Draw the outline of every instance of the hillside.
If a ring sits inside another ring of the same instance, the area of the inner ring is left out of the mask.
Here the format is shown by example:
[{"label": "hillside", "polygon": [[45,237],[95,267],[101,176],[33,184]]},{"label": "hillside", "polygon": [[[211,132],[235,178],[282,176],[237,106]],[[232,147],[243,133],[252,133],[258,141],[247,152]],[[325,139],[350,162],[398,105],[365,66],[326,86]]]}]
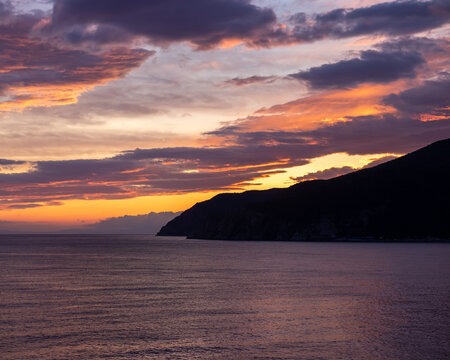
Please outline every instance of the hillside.
[{"label": "hillside", "polygon": [[263,191],[250,191],[238,194],[220,194],[209,200],[197,204],[165,225],[158,234],[164,236],[186,236],[190,238],[240,240],[403,240],[425,240],[450,239],[450,138],[435,143],[389,162],[328,180],[318,180],[302,182],[285,189],[274,189]]}]

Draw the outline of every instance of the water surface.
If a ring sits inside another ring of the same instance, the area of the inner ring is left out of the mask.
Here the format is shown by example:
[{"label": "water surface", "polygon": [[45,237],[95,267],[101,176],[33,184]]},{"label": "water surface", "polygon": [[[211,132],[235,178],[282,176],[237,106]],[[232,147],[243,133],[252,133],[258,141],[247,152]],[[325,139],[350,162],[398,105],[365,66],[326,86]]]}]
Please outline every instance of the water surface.
[{"label": "water surface", "polygon": [[450,359],[450,244],[236,242],[204,241],[146,236],[0,236],[0,358],[5,360],[40,359],[275,359],[442,360]]}]

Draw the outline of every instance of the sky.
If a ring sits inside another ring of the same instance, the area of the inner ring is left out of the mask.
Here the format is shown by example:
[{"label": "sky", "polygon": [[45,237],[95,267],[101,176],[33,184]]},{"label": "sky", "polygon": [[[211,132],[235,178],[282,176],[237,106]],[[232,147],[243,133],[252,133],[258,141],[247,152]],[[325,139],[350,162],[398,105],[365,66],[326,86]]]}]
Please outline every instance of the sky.
[{"label": "sky", "polygon": [[299,181],[332,177],[389,160],[438,140],[450,137],[450,2],[446,0],[417,1],[324,0],[0,0],[0,230],[53,231],[83,226],[113,218],[184,210],[219,193],[290,186]]}]

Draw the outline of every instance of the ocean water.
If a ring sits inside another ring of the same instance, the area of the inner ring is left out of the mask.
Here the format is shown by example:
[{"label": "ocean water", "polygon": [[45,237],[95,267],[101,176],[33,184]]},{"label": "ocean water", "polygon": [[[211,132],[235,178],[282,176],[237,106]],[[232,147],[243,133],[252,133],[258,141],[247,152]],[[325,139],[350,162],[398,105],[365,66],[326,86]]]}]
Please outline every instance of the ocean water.
[{"label": "ocean water", "polygon": [[179,238],[158,238],[151,236],[0,236],[0,359],[40,359],[276,359],[439,360],[450,359],[450,244],[234,242],[187,240]]}]

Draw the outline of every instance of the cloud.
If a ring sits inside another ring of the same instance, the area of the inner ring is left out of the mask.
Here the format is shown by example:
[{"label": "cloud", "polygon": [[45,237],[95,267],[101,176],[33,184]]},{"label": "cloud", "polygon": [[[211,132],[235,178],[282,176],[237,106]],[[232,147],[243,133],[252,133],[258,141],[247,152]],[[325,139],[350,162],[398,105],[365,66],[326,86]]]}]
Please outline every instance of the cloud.
[{"label": "cloud", "polygon": [[62,231],[64,233],[78,233],[101,234],[155,234],[168,222],[180,214],[182,212],[164,212],[156,213],[152,212],[145,215],[130,216],[128,215],[120,217],[108,218],[93,224],[89,224],[82,228]]},{"label": "cloud", "polygon": [[[302,181],[311,180],[316,180],[318,179],[323,180],[332,178],[344,175],[350,173],[359,169],[348,166],[342,167],[334,167],[326,169],[321,171],[311,172],[299,177],[291,177],[291,179],[298,182]],[[397,157],[391,156],[387,156],[379,159],[375,160],[364,166],[360,169],[364,169],[372,167],[394,159]]]},{"label": "cloud", "polygon": [[350,9],[339,8],[329,12],[316,14],[310,17],[303,13],[293,14],[287,23],[277,18],[273,10],[255,5],[249,0],[192,0],[188,2],[181,0],[161,1],[129,0],[126,5],[121,0],[54,0],[53,10],[49,23],[41,28],[50,36],[62,36],[64,42],[77,46],[90,45],[96,46],[138,43],[143,40],[154,45],[164,46],[179,42],[188,42],[201,51],[233,43],[244,43],[250,47],[268,47],[317,41],[327,38],[342,38],[354,36],[379,34],[391,36],[408,35],[440,27],[448,22],[450,7],[445,0],[388,2],[360,8]]},{"label": "cloud", "polygon": [[12,13],[13,8],[10,2],[0,2],[0,19],[2,20],[9,17]]},{"label": "cloud", "polygon": [[234,145],[224,145],[220,147],[194,147],[139,149],[124,152],[111,158],[87,160],[38,161],[33,164],[33,170],[25,173],[0,174],[0,205],[7,207],[18,205],[41,204],[72,199],[121,199],[156,194],[169,194],[218,190],[239,190],[261,178],[284,172],[287,168],[307,164],[310,159],[339,152],[355,155],[379,154],[388,152],[402,154],[450,136],[450,118],[426,122],[410,118],[385,114],[374,116],[363,116],[350,118],[345,122],[325,125],[312,130],[282,131],[249,131],[236,126],[222,128],[215,134],[233,139]]},{"label": "cloud", "polygon": [[450,45],[450,41],[443,38],[439,39],[433,38],[410,36],[406,36],[404,37],[400,37],[386,41],[381,42],[376,44],[375,47],[385,52],[393,52],[397,51],[408,52],[417,52],[421,54],[425,57],[432,55],[439,55],[446,56],[448,49]]},{"label": "cloud", "polygon": [[450,117],[450,75],[447,74],[440,79],[425,81],[423,84],[417,87],[408,89],[396,94],[391,94],[383,98],[384,103],[395,108],[400,112],[411,115],[424,115],[424,120],[429,119],[431,120],[437,117]]},{"label": "cloud", "polygon": [[326,143],[337,152],[345,151],[349,154],[372,154],[386,152],[401,154],[426,145],[433,142],[450,136],[450,119],[443,119],[442,121],[430,122],[424,122],[405,117],[398,117],[388,114],[379,116],[365,116],[353,118],[351,121],[336,123],[330,126],[326,126],[310,131],[304,133],[304,136],[310,136],[317,141]]},{"label": "cloud", "polygon": [[320,171],[312,172],[302,176],[298,177],[291,177],[291,180],[297,181],[298,182],[310,180],[319,180],[328,179],[340,176],[355,171],[355,169],[349,166],[345,166],[343,167],[334,167]]},{"label": "cloud", "polygon": [[150,43],[163,46],[176,42],[187,42],[202,50],[210,49],[228,41],[242,42],[251,47],[268,47],[298,43],[312,42],[328,38],[342,38],[365,35],[386,35],[391,36],[408,35],[440,27],[449,21],[450,6],[445,0],[388,2],[360,8],[350,9],[339,8],[326,13],[316,14],[311,18],[302,12],[292,15],[288,24],[281,24],[272,9],[259,7],[246,0],[194,0],[187,2],[183,0],[175,0],[163,2],[139,0],[128,1],[126,5],[119,0],[55,0],[51,21],[46,30],[64,33],[65,40],[73,44],[90,43],[94,44],[129,43],[139,39],[144,39]]},{"label": "cloud", "polygon": [[[277,19],[272,9],[261,8],[252,4],[247,0],[183,0],[161,1],[133,0],[125,2],[118,0],[55,0],[50,29],[70,29],[66,34],[67,40],[77,43],[89,41],[99,43],[105,43],[130,39],[134,37],[144,37],[153,44],[165,45],[175,42],[190,42],[200,49],[208,49],[214,47],[226,40],[251,38],[269,30]],[[117,38],[116,33],[122,35]]]},{"label": "cloud", "polygon": [[[45,206],[58,206],[63,205],[63,203],[58,201],[50,201],[46,203],[20,203],[6,206],[5,209],[8,210],[27,209],[40,207]],[[9,202],[7,201],[3,203],[7,204]],[[32,199],[27,199],[30,200],[34,200]],[[39,201],[38,199],[35,200]]]},{"label": "cloud", "polygon": [[244,78],[238,78],[238,77],[228,80],[223,83],[225,85],[230,85],[238,87],[250,85],[258,83],[272,83],[278,79],[280,78],[276,76],[258,76],[257,75],[253,76]]},{"label": "cloud", "polygon": [[[363,21],[362,12],[371,19],[380,19],[390,12],[385,9],[395,9],[394,14],[418,13],[413,24],[425,21],[431,27],[448,20],[447,5],[442,1],[391,3],[379,4],[371,7],[350,10],[338,9],[331,13],[315,15],[314,22],[301,15],[293,16],[294,28],[282,27],[271,9],[259,7],[246,0],[198,0],[187,3],[183,0],[161,2],[134,0],[126,5],[120,1],[56,0],[51,14],[36,10],[26,13],[18,13],[9,2],[1,2],[0,21],[0,45],[2,52],[0,63],[0,92],[1,96],[0,112],[17,111],[32,107],[50,107],[75,103],[81,94],[95,87],[126,76],[132,70],[139,67],[156,52],[135,47],[144,41],[166,46],[175,42],[189,42],[199,49],[208,49],[235,41],[245,43],[249,46],[270,46],[302,42],[308,39],[298,38],[299,26],[329,28],[330,22]],[[393,78],[413,76],[419,58],[414,58],[414,50],[391,52],[382,49],[361,54],[360,58],[314,68],[292,75],[317,87],[324,88],[332,85],[320,80],[329,71],[333,74],[348,74],[350,80],[340,79],[343,86],[360,81],[388,81]],[[258,83],[270,83],[278,77],[251,76],[246,78],[236,78],[226,81],[227,85],[241,86]],[[129,104],[130,113],[143,114],[153,114],[161,111],[141,104]],[[370,66],[378,68],[386,64],[387,73],[378,72],[376,78],[364,70]],[[354,80],[348,69],[353,66],[360,70],[361,80]],[[108,47],[90,46],[95,43],[112,45]],[[126,103],[119,108],[128,114]],[[397,66],[405,65],[401,72]],[[327,36],[334,36],[331,30]],[[375,60],[376,53],[381,55]]]},{"label": "cloud", "polygon": [[[279,172],[280,164],[286,164],[285,158],[287,154],[286,150],[260,146],[258,150],[245,147],[232,147],[230,148],[181,148],[149,149],[130,151],[112,158],[88,160],[44,161],[33,162],[33,170],[25,173],[0,174],[0,204],[6,205],[37,203],[75,199],[110,199],[131,198],[144,195],[232,189],[241,189],[244,183]],[[290,160],[289,164],[306,164],[307,160]],[[266,163],[271,160],[275,163]]]},{"label": "cloud", "polygon": [[0,221],[0,234],[15,234],[34,233],[32,234],[41,233],[45,233],[47,234],[56,230],[59,230],[60,226],[56,224],[39,222],[12,221]]},{"label": "cloud", "polygon": [[424,122],[417,119],[391,114],[382,114],[378,115],[350,117],[345,121],[328,124],[323,124],[317,128],[310,130],[272,130],[254,131],[246,128],[245,124],[241,127],[237,125],[221,128],[213,133],[217,136],[226,137],[229,141],[239,145],[257,147],[255,146],[270,143],[281,153],[281,149],[287,154],[294,155],[298,158],[308,159],[338,152],[344,152],[354,155],[364,155],[390,152],[400,154],[408,152],[433,142],[450,136],[450,119],[446,118],[435,121]]},{"label": "cloud", "polygon": [[[169,221],[180,214],[180,212],[164,212],[156,213],[152,212],[145,215],[130,216],[128,215],[120,217],[108,218],[92,224],[88,224],[82,227],[74,229],[67,229],[67,225],[60,225],[49,223],[10,221],[0,221],[0,234],[21,233],[37,233],[80,234],[156,234],[160,229],[164,225]],[[19,206],[14,208],[20,209]]]},{"label": "cloud", "polygon": [[360,57],[348,60],[344,60],[331,64],[326,64],[303,71],[289,75],[290,77],[307,82],[309,86],[316,89],[339,88],[354,87],[363,83],[388,83],[403,78],[414,78],[416,75],[416,68],[425,62],[422,56],[416,52],[410,52],[394,51],[384,52],[373,50],[361,51]]},{"label": "cloud", "polygon": [[[211,147],[197,148],[193,147],[140,149],[125,152],[121,155],[116,156],[118,159],[135,160],[159,160],[186,161],[191,162],[200,168],[219,169],[226,167],[233,167],[254,166],[273,162],[279,160],[280,156],[284,156],[284,154],[277,153],[275,147],[272,154],[264,152],[265,147],[258,145],[252,147],[231,146],[223,147]],[[260,155],[257,154],[261,151]]]},{"label": "cloud", "polygon": [[[395,82],[388,84],[363,84],[356,88],[340,89],[328,89],[324,91],[319,91],[304,97],[280,104],[276,104],[270,107],[257,110],[253,115],[229,122],[226,127],[238,126],[240,130],[250,131],[264,131],[268,129],[277,130],[303,130],[316,128],[321,125],[344,121],[350,117],[365,115],[375,115],[393,110],[387,106],[382,104],[381,99],[387,94],[399,89],[399,84]],[[221,128],[207,133],[216,136],[216,141],[227,141],[226,134],[221,135]]]},{"label": "cloud", "polygon": [[[110,199],[131,198],[146,195],[241,189],[264,177],[283,172],[290,167],[307,164],[310,159],[338,152],[353,154],[404,153],[450,135],[450,121],[445,110],[448,86],[437,78],[405,91],[405,82],[389,83],[399,79],[412,79],[425,60],[425,53],[446,55],[441,45],[431,40],[403,38],[377,45],[374,49],[361,52],[359,57],[316,67],[291,75],[324,92],[262,110],[252,116],[206,134],[210,146],[201,147],[185,146],[129,150],[112,157],[84,160],[33,161],[21,172],[7,172],[0,174],[0,207],[15,210],[31,207],[55,205],[70,199]],[[293,34],[289,28],[278,32],[272,11],[258,7],[245,0],[160,1],[117,1],[57,0],[49,27],[44,32],[46,17],[38,12],[27,15],[16,14],[5,5],[1,8],[0,35],[0,79],[3,102],[0,109],[8,110],[34,106],[49,106],[74,102],[81,93],[109,81],[123,77],[153,55],[153,51],[132,48],[135,40],[144,38],[156,44],[166,45],[176,42],[189,42],[199,49],[208,49],[236,39],[251,44],[256,39],[280,39]],[[45,134],[55,148],[76,145],[79,152],[82,141],[90,148],[92,142],[110,144],[126,144],[126,130],[120,130],[120,138],[111,136],[107,131],[84,133],[91,143],[74,130],[69,138],[65,132],[53,132],[51,126]],[[110,105],[104,99],[84,103],[85,114],[102,113],[106,115],[148,114],[159,111],[126,96]],[[294,18],[304,26],[314,27],[318,24],[347,24],[352,19],[362,25],[363,19],[356,10],[345,10],[332,15],[317,15],[313,21],[301,16]],[[228,80],[229,85],[240,86],[273,81],[276,77],[252,76]],[[368,7],[366,21],[382,18],[376,12],[392,17],[385,9],[397,9],[398,3],[387,3],[380,7]],[[42,144],[41,133],[36,140],[33,126],[16,130],[27,140]],[[445,117],[425,122],[414,115],[420,110]],[[408,1],[409,7],[440,6],[438,1],[420,2]],[[92,47],[84,43],[96,41],[114,46]],[[19,164],[4,158],[0,165],[9,166]],[[417,80],[408,81],[408,87],[424,78],[422,72]],[[129,42],[122,49],[115,46],[125,39]],[[337,36],[333,29],[319,36]],[[356,32],[342,29],[343,37]],[[213,98],[209,96],[202,100],[202,106]],[[172,5],[179,9],[190,8],[185,11],[173,11]],[[60,34],[66,34],[65,42],[61,42]],[[195,95],[185,98],[195,103]],[[151,141],[144,136],[142,143]],[[134,138],[128,141],[136,146]],[[390,23],[391,28],[401,25]],[[152,15],[159,16],[150,22]],[[66,112],[69,117],[76,112]]]},{"label": "cloud", "polygon": [[125,76],[129,72],[138,67],[156,52],[142,49],[118,48],[96,53],[92,53],[86,50],[68,49],[53,41],[42,39],[36,30],[45,19],[43,13],[38,11],[28,14],[18,14],[14,13],[11,6],[6,3],[2,3],[0,18],[0,46],[2,53],[0,60],[0,91],[5,98],[0,104],[0,111],[12,111],[34,106],[50,106],[74,103],[82,93],[94,87]]},{"label": "cloud", "polygon": [[[446,40],[407,37],[376,44],[374,50],[362,51],[360,57],[320,66],[293,74],[290,78],[298,77],[316,91],[310,92],[309,96],[303,97],[289,102],[260,109],[250,116],[230,122],[228,126],[238,126],[243,132],[262,131],[269,129],[279,129],[283,130],[315,128],[325,123],[341,122],[353,117],[375,115],[392,112],[394,96],[387,98],[388,94],[398,93],[412,86],[421,87],[424,82],[431,87],[423,90],[424,94],[423,101],[427,98],[430,105],[429,111],[438,112],[442,115],[445,104],[447,90],[445,84],[446,75],[443,71],[448,63],[447,56],[450,47]],[[218,142],[223,135],[219,129],[208,133],[217,136]],[[411,112],[405,115],[412,116]]]},{"label": "cloud", "polygon": [[4,159],[0,159],[0,165],[20,165],[25,163],[24,161],[20,161]]},{"label": "cloud", "polygon": [[17,204],[13,205],[10,205],[5,208],[7,209],[23,209],[34,208],[44,206],[41,204]]},{"label": "cloud", "polygon": [[444,0],[421,1],[412,0],[408,1],[396,1],[377,4],[367,7],[352,9],[339,8],[326,13],[317,14],[311,20],[303,13],[295,14],[290,18],[294,26],[289,41],[310,42],[330,38],[344,38],[363,35],[385,35],[390,36],[409,35],[437,28],[449,22],[450,18],[450,3]]},{"label": "cloud", "polygon": [[284,76],[260,76],[256,75],[244,78],[237,77],[226,81],[222,84],[239,87],[259,83],[272,83],[278,79],[297,80],[307,83],[310,87],[316,89],[345,88],[358,86],[363,83],[382,84],[391,82],[401,79],[413,78],[417,76],[417,70],[429,60],[432,61],[441,58],[447,60],[447,55],[450,48],[450,42],[445,39],[434,39],[423,37],[401,37],[374,44],[375,49],[361,51],[358,57],[314,67]]}]

